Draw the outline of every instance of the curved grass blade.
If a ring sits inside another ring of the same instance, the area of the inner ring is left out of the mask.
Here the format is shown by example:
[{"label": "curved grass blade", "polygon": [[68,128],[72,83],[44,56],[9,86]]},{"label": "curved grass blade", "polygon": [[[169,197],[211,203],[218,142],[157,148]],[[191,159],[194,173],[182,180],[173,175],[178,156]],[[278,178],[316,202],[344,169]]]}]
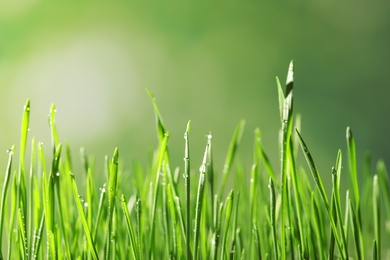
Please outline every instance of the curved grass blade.
[{"label": "curved grass blade", "polygon": [[233,161],[237,151],[245,125],[245,120],[241,120],[237,126],[235,130],[229,145],[228,152],[225,161],[222,173],[222,178],[219,195],[220,199],[222,197],[227,180]]},{"label": "curved grass blade", "polygon": [[[4,213],[5,203],[7,199],[8,189],[11,177],[11,173],[13,157],[15,149],[15,145],[13,145],[9,151],[8,149],[8,161],[5,176],[5,178],[3,183],[3,187],[1,199],[0,216],[0,245],[2,245],[3,245],[2,237],[3,231],[4,219],[5,211]],[[0,258],[3,258],[2,249],[2,247],[0,246]]]},{"label": "curved grass blade", "polygon": [[122,208],[125,216],[126,224],[127,229],[130,240],[130,243],[132,255],[134,259],[140,259],[137,245],[136,244],[135,236],[134,233],[130,218],[130,215],[128,209],[126,200],[123,194],[122,193],[121,200]]},{"label": "curved grass blade", "polygon": [[150,98],[153,105],[155,114],[156,120],[157,131],[158,137],[161,143],[163,141],[164,137],[167,132],[162,119],[161,115],[154,96],[149,89],[146,89],[147,92]]},{"label": "curved grass blade", "polygon": [[83,205],[82,205],[80,200],[81,196],[79,194],[77,186],[74,175],[71,171],[68,174],[70,178],[71,181],[74,198],[79,215],[84,229],[85,234],[92,257],[94,260],[99,259],[97,252],[95,248],[93,239],[90,230],[88,226],[88,223],[84,213]]},{"label": "curved grass blade", "polygon": [[319,191],[330,221],[333,232],[334,233],[338,248],[340,252],[343,256],[343,258],[346,258],[345,250],[343,250],[340,239],[337,232],[337,227],[333,216],[331,210],[326,194],[321,178],[319,174],[313,158],[308,148],[298,130],[296,128],[296,132],[299,138],[300,145],[304,154],[305,157],[308,164],[314,180]]},{"label": "curved grass blade", "polygon": [[271,165],[271,163],[263,147],[261,140],[261,133],[259,128],[258,127],[255,131],[255,137],[256,139],[255,144],[257,153],[259,158],[264,164],[264,166],[266,170],[270,177],[271,177],[276,180],[276,176],[274,171]]}]

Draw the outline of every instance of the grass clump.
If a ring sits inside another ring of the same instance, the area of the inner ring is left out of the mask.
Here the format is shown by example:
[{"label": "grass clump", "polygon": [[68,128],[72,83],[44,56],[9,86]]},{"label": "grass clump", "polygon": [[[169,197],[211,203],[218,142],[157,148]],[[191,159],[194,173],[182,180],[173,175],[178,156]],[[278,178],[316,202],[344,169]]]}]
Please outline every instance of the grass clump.
[{"label": "grass clump", "polygon": [[[30,112],[30,103],[28,99],[23,112],[18,170],[13,170],[15,145],[8,152],[8,162],[4,175],[0,211],[0,259],[174,259],[382,259],[390,257],[390,246],[384,242],[390,238],[390,191],[387,171],[383,161],[378,161],[376,171],[372,172],[370,159],[367,155],[363,161],[364,181],[359,183],[355,141],[350,128],[346,131],[349,168],[343,170],[342,163],[343,155],[340,149],[337,153],[335,165],[329,173],[320,174],[313,155],[300,132],[300,117],[293,114],[294,67],[291,61],[284,91],[278,77],[276,82],[278,91],[281,128],[279,173],[275,171],[262,144],[260,130],[256,129],[254,137],[253,162],[249,173],[234,164],[246,122],[240,120],[233,134],[222,170],[213,164],[212,135],[207,136],[202,163],[198,171],[191,169],[190,136],[190,121],[184,132],[184,158],[183,171],[178,166],[173,172],[170,164],[169,141],[170,136],[154,98],[148,90],[155,111],[158,141],[158,146],[149,165],[145,168],[135,167],[132,173],[133,182],[124,182],[124,173],[119,165],[119,152],[116,148],[111,159],[106,155],[104,171],[106,175],[106,183],[96,184],[96,173],[92,162],[82,149],[81,158],[84,167],[81,173],[74,171],[69,147],[60,142],[55,123],[55,105],[51,107],[49,121],[51,130],[52,148],[50,157],[45,154],[42,144],[32,138],[29,171],[25,169],[26,147],[28,140]],[[321,177],[332,178],[332,191],[326,192]],[[307,166],[297,166],[297,157],[301,152],[307,160]],[[349,174],[349,186],[340,182],[342,174]],[[84,184],[76,183],[75,174],[84,178]],[[48,158],[52,158],[49,170],[45,167]],[[233,173],[235,180],[232,184],[228,181]],[[363,214],[362,208],[374,214]]]}]

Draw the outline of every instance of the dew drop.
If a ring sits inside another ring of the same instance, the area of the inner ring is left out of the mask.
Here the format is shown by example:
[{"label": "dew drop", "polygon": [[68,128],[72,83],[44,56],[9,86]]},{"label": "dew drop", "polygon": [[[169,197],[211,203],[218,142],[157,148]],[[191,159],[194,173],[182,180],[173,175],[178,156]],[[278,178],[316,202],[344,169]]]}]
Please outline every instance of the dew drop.
[{"label": "dew drop", "polygon": [[84,207],[88,207],[88,202],[84,202]]},{"label": "dew drop", "polygon": [[56,176],[60,176],[60,173],[58,172],[57,171]]}]

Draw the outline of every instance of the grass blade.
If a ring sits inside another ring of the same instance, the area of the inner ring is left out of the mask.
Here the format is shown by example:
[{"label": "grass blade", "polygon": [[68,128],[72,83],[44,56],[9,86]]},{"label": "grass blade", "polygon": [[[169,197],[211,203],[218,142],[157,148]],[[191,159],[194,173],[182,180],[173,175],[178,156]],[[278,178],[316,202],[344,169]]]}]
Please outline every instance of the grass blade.
[{"label": "grass blade", "polygon": [[15,147],[15,145],[13,145],[9,151],[8,149],[8,160],[5,177],[3,184],[3,187],[1,199],[0,218],[0,258],[3,258],[2,249],[1,245],[3,245],[2,240],[3,229],[5,212],[4,211],[5,205],[7,198],[9,183],[10,183],[12,164]]},{"label": "grass blade", "polygon": [[99,259],[97,252],[95,248],[94,243],[88,224],[87,220],[85,216],[84,210],[80,200],[81,196],[79,194],[77,186],[74,175],[71,171],[68,173],[72,185],[74,198],[79,215],[80,218],[84,229],[85,234],[92,257],[94,260]]},{"label": "grass blade", "polygon": [[207,143],[206,147],[202,164],[199,171],[200,171],[199,181],[198,186],[196,202],[195,215],[194,237],[194,260],[198,260],[198,250],[200,231],[200,222],[202,214],[202,209],[205,181],[206,167],[206,163],[208,151],[208,145]]},{"label": "grass blade", "polygon": [[230,222],[234,200],[234,192],[235,191],[231,190],[226,200],[226,213],[224,229],[224,233],[221,245],[221,260],[227,258],[226,255],[225,249],[226,245],[226,241],[228,234]]},{"label": "grass blade", "polygon": [[274,259],[279,259],[277,239],[276,230],[276,200],[274,183],[271,177],[269,179],[269,186],[268,186],[270,190],[270,214],[271,226],[273,242],[274,255]]},{"label": "grass blade", "polygon": [[115,206],[116,196],[117,190],[118,168],[118,148],[116,148],[113,155],[111,164],[110,165],[109,179],[108,202],[108,234],[107,238],[106,251],[105,255],[106,259],[110,259],[112,258],[111,251],[111,244],[113,240],[114,242],[114,234],[113,227],[114,215],[113,217]]},{"label": "grass blade", "polygon": [[125,216],[126,224],[129,237],[130,241],[131,253],[132,251],[132,257],[135,259],[140,259],[137,245],[136,244],[135,236],[134,233],[130,218],[130,215],[128,209],[126,200],[123,194],[122,193],[121,200],[122,208]]},{"label": "grass blade", "polygon": [[377,258],[381,260],[381,229],[380,225],[381,221],[380,214],[380,201],[379,197],[380,195],[378,179],[378,175],[374,175],[373,180],[373,194],[372,198],[373,198],[372,204],[373,202],[374,230],[376,246],[376,250]]},{"label": "grass blade", "polygon": [[245,121],[241,120],[237,126],[235,130],[229,145],[228,152],[225,161],[222,173],[222,178],[219,195],[220,199],[222,197],[227,180],[235,156],[237,151],[245,125]]},{"label": "grass blade", "polygon": [[192,257],[190,243],[191,218],[191,186],[190,165],[190,157],[189,142],[190,120],[187,124],[187,127],[184,135],[185,143],[184,169],[185,194],[186,204],[186,257],[190,260]]},{"label": "grass blade", "polygon": [[324,187],[313,158],[308,148],[298,130],[295,131],[298,135],[300,144],[305,157],[310,169],[313,176],[313,178],[319,191],[330,221],[331,222],[331,226],[334,233],[338,248],[340,252],[343,256],[343,258],[347,258],[341,244],[341,242],[337,232],[337,227],[330,208],[329,204]]}]

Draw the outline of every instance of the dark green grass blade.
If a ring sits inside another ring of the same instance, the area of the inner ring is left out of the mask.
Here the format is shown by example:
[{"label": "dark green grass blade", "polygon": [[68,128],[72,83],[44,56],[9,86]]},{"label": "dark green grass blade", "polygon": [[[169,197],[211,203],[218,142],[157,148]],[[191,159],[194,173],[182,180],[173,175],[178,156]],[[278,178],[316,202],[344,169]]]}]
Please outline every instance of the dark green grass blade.
[{"label": "dark green grass blade", "polygon": [[8,189],[11,177],[11,173],[13,157],[15,148],[14,144],[9,151],[8,149],[8,161],[6,170],[5,177],[3,184],[3,187],[1,199],[0,218],[0,258],[3,258],[2,247],[3,243],[2,239],[4,220],[5,214],[4,210],[6,201],[7,199]]},{"label": "dark green grass blade", "polygon": [[343,257],[346,258],[345,252],[342,247],[340,237],[338,236],[337,229],[334,218],[332,214],[331,210],[321,178],[319,174],[313,158],[308,148],[298,130],[295,131],[298,135],[300,144],[305,157],[310,169],[313,176],[313,178],[319,191],[330,221],[331,222],[331,226],[334,233],[338,248]]},{"label": "dark green grass blade", "polygon": [[241,138],[245,125],[245,121],[241,120],[237,126],[235,130],[229,145],[228,152],[225,161],[222,173],[222,179],[220,188],[219,197],[222,197],[225,187],[233,162],[235,156],[237,152],[237,149],[239,145]]},{"label": "dark green grass blade", "polygon": [[373,243],[373,252],[372,250],[373,258],[371,259],[375,260],[379,260],[380,259],[378,253],[378,246],[376,241],[374,238]]}]

